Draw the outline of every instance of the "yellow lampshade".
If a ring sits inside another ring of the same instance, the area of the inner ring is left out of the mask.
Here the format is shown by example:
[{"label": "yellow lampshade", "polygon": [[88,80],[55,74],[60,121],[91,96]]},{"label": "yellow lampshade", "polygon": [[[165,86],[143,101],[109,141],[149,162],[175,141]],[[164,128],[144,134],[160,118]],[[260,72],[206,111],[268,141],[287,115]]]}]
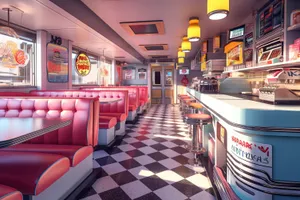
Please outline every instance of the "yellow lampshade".
[{"label": "yellow lampshade", "polygon": [[183,52],[182,51],[181,46],[178,50],[178,58],[184,58],[185,57],[185,53]]},{"label": "yellow lampshade", "polygon": [[178,58],[178,64],[184,64],[184,58]]},{"label": "yellow lampshade", "polygon": [[189,22],[189,26],[187,32],[188,40],[191,42],[195,42],[199,41],[201,34],[201,30],[199,24],[199,18],[195,17],[191,17],[193,18],[190,18]]},{"label": "yellow lampshade", "polygon": [[186,53],[191,51],[191,43],[188,39],[186,35],[185,37],[184,35],[183,40],[181,45],[182,51]]},{"label": "yellow lampshade", "polygon": [[229,12],[229,0],[207,0],[207,13],[210,19],[213,20],[219,20],[224,18],[227,17],[227,16]]}]

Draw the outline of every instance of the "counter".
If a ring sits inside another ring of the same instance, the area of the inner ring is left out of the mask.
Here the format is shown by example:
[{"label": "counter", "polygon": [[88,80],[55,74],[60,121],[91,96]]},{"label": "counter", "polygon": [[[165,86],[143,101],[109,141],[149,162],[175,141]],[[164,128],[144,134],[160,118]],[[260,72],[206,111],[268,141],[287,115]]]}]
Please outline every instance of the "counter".
[{"label": "counter", "polygon": [[[207,148],[209,157],[215,168],[214,175],[217,187],[223,199],[229,199],[230,190],[226,192],[226,184],[229,184],[234,193],[241,199],[246,200],[258,200],[262,199],[267,200],[291,200],[300,198],[300,105],[273,105],[222,94],[203,94],[191,89],[187,89],[187,93],[205,106],[205,112],[211,113],[213,120],[211,129],[214,133],[205,132],[205,128],[203,138],[207,138],[207,141],[203,141],[203,145]],[[215,172],[224,169],[223,177],[218,177],[221,174]],[[226,180],[227,182],[220,183],[220,180]]]}]

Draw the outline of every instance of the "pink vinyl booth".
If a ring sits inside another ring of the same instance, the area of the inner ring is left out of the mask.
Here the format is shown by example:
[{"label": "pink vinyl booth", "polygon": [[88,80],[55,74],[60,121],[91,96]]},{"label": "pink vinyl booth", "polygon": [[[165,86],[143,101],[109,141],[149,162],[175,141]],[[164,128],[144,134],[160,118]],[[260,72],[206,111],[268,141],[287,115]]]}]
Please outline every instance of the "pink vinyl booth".
[{"label": "pink vinyl booth", "polygon": [[95,99],[91,98],[55,98],[29,97],[1,97],[0,102],[0,117],[3,118],[32,118],[41,118],[60,119],[73,120],[70,125],[23,143],[0,150],[0,183],[16,189],[33,200],[44,200],[63,199],[67,197],[84,179],[90,175],[93,170],[93,140],[95,140],[93,133],[93,107]]},{"label": "pink vinyl booth", "polygon": [[22,200],[23,198],[22,194],[20,193],[22,192],[20,192],[15,189],[8,186],[2,185],[0,185],[0,200]]},{"label": "pink vinyl booth", "polygon": [[139,114],[143,113],[145,111],[149,108],[150,108],[151,105],[148,93],[148,87],[146,86],[136,86],[139,90],[139,102],[141,110],[140,108],[139,113]]},{"label": "pink vinyl booth", "polygon": [[97,90],[101,91],[102,90],[124,90],[128,91],[129,101],[129,109],[128,116],[126,120],[128,122],[135,122],[137,119],[138,110],[140,109],[139,100],[139,88],[135,87],[119,87],[109,86],[107,87],[81,87],[81,90]]},{"label": "pink vinyl booth", "polygon": [[112,103],[106,104],[100,104],[99,119],[99,125],[98,140],[97,144],[102,145],[107,145],[111,144],[114,140],[116,136],[121,136],[125,135],[125,125],[126,119],[128,115],[129,106],[128,91],[118,90],[114,91],[106,90],[101,91],[87,90],[35,90],[30,92],[31,95],[49,97],[64,97],[79,98],[77,97],[86,98],[91,98],[89,97],[98,98],[120,98],[120,101]]}]

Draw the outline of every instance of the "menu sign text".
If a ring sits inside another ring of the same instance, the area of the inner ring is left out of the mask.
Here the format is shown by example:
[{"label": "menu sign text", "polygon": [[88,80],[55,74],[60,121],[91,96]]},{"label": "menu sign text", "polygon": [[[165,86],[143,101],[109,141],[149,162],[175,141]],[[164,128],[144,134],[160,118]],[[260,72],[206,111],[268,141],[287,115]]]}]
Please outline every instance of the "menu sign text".
[{"label": "menu sign text", "polygon": [[241,135],[231,135],[228,139],[228,151],[233,155],[243,160],[247,161],[251,163],[256,164],[263,166],[272,167],[272,146],[268,144],[263,144],[248,140],[248,138]]}]

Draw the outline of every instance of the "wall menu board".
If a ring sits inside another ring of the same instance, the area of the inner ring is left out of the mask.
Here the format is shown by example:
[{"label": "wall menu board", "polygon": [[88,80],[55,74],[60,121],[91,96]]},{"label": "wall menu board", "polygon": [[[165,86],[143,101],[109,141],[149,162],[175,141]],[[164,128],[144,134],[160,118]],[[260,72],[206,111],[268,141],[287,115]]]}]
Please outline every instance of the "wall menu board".
[{"label": "wall menu board", "polygon": [[257,37],[259,38],[264,35],[283,25],[284,10],[283,5],[284,5],[283,0],[275,0],[269,3],[258,12],[258,32]]},{"label": "wall menu board", "polygon": [[217,49],[219,49],[221,44],[220,45],[221,41],[220,36],[215,36],[213,40],[213,52],[216,52]]},{"label": "wall menu board", "polygon": [[144,81],[147,77],[147,69],[143,68],[139,68],[141,69],[138,69],[138,79],[143,79]]},{"label": "wall menu board", "polygon": [[47,76],[48,82],[53,83],[64,83],[68,82],[68,77],[69,73],[68,68],[68,49],[65,47],[50,43],[48,43],[47,46]]},{"label": "wall menu board", "polygon": [[244,36],[245,32],[245,25],[244,25],[237,27],[229,30],[229,40],[230,40]]},{"label": "wall menu board", "polygon": [[134,67],[127,67],[123,69],[124,76],[124,80],[134,80],[135,78],[136,68]]}]

